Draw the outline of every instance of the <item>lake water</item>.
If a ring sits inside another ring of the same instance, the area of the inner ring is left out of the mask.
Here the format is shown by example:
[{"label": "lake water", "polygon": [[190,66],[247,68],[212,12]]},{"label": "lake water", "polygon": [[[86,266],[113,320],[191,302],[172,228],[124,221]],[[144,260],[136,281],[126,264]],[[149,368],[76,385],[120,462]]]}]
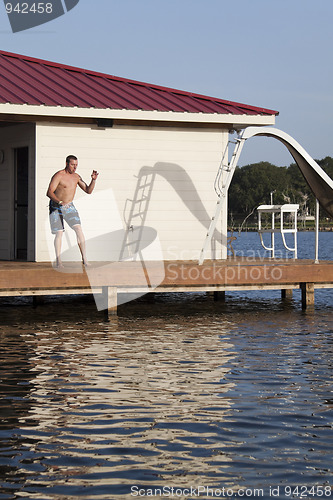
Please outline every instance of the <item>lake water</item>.
[{"label": "lake water", "polygon": [[[333,366],[333,290],[315,291],[316,307],[314,311],[302,312],[298,291],[288,302],[281,301],[280,292],[227,293],[226,303],[215,302],[207,294],[157,294],[154,303],[144,298],[121,307],[117,318],[105,324],[91,297],[52,298],[36,309],[31,308],[31,299],[2,299],[0,303],[1,327],[0,377],[1,381],[0,468],[0,499],[24,499],[53,500],[73,499],[102,500],[144,498],[331,498],[332,489],[333,440],[332,436],[333,414],[332,370]],[[237,252],[250,252],[258,242],[254,233],[243,233],[233,245]],[[333,233],[320,233],[320,259],[333,259]],[[314,233],[299,233],[299,245],[306,257],[313,258]]]}]

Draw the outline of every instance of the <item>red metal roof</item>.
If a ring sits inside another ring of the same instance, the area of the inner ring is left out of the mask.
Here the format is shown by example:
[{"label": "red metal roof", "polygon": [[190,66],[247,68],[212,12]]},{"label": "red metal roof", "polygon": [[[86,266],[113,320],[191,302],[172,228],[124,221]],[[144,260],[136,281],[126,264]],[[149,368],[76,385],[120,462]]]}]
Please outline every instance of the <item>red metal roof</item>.
[{"label": "red metal roof", "polygon": [[141,82],[118,77],[16,54],[0,51],[0,103],[22,104],[84,108],[170,111],[175,112],[206,113],[241,115],[278,115],[277,111],[247,105]]}]

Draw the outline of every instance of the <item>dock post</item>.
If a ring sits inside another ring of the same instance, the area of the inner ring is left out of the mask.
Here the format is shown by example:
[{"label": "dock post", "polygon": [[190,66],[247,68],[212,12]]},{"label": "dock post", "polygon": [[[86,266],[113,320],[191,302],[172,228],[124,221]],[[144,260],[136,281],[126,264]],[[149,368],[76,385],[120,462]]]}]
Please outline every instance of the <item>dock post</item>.
[{"label": "dock post", "polygon": [[44,304],[44,296],[38,295],[33,295],[33,308],[36,308],[40,305]]},{"label": "dock post", "polygon": [[282,299],[291,300],[293,295],[293,289],[281,289],[281,297]]},{"label": "dock post", "polygon": [[102,293],[104,298],[105,304],[105,319],[108,320],[110,315],[111,316],[117,315],[117,288],[115,287],[103,286],[102,289]]},{"label": "dock post", "polygon": [[225,291],[214,291],[213,294],[215,303],[219,301],[225,303]]},{"label": "dock post", "polygon": [[302,297],[302,309],[313,308],[314,306],[314,283],[301,283],[300,285]]}]

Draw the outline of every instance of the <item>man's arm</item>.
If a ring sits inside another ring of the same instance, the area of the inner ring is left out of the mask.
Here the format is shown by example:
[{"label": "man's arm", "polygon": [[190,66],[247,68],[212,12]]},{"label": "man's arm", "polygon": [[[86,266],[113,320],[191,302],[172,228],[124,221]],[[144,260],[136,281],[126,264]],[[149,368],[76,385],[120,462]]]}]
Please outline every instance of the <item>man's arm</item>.
[{"label": "man's arm", "polygon": [[89,185],[88,185],[83,181],[81,177],[79,177],[78,186],[79,184],[80,188],[88,194],[91,194],[95,186],[96,181],[99,174],[94,169],[91,175],[91,181]]},{"label": "man's arm", "polygon": [[57,173],[52,176],[46,195],[50,198],[50,199],[56,203],[60,203],[61,200],[55,195],[55,191],[57,188],[59,184],[60,180],[60,175]]}]

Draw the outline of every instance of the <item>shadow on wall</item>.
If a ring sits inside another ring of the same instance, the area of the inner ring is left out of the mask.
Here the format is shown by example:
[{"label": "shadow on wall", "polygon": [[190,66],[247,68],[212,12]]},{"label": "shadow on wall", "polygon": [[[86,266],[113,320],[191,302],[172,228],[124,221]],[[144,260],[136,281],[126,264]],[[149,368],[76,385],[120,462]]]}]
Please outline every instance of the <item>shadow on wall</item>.
[{"label": "shadow on wall", "polygon": [[[202,243],[210,224],[211,219],[191,178],[183,168],[173,163],[158,162],[152,167],[144,166],[138,172],[136,185],[131,199],[126,200],[122,217],[119,211],[112,189],[108,189],[96,192],[93,198],[94,211],[100,213],[104,220],[89,226],[83,227],[86,238],[87,254],[90,261],[103,263],[130,260],[164,260],[157,229],[146,224],[146,221],[153,193],[158,196],[155,180],[157,175],[167,181],[170,187],[179,197],[186,208],[203,227],[202,235]],[[81,259],[75,237],[72,231],[65,231],[62,255],[62,261],[75,262]],[[91,208],[90,201],[83,197],[75,201],[84,225],[91,217],[90,212]],[[54,257],[53,235],[50,234],[48,216],[45,223],[50,259]],[[215,252],[215,242],[221,240],[221,233],[216,228],[212,242],[212,252]],[[167,202],[162,209],[167,213],[169,209]],[[65,268],[61,272],[71,272],[70,268]],[[191,193],[190,197],[185,195]]]},{"label": "shadow on wall", "polygon": [[[135,273],[127,278],[129,288],[141,282],[139,291],[130,290],[118,295],[118,305],[132,300],[154,290],[163,281],[165,274],[163,253],[156,229],[145,225],[156,177],[158,175],[164,178],[178,195],[188,210],[203,226],[207,232],[210,222],[210,218],[192,180],[184,169],[175,164],[158,162],[154,167],[141,167],[132,199],[126,199],[124,213],[129,205],[129,217],[124,217],[127,225],[125,229],[107,230],[101,234],[96,234],[86,240],[88,260],[94,261],[94,265],[85,269],[92,287],[96,304],[98,310],[102,310],[107,308],[104,295],[96,289],[102,284],[106,287],[113,287],[122,271],[122,261],[130,261],[140,263],[135,268]],[[101,205],[101,213],[105,203],[116,210],[116,204],[111,190],[106,190],[99,193],[101,199],[94,197],[94,206]],[[78,260],[74,256],[78,254],[77,245],[73,245],[62,253],[62,260],[72,262]],[[75,269],[71,266],[57,269],[62,273],[83,272],[82,266]],[[183,194],[191,191],[191,200],[186,199]],[[214,235],[217,239],[220,234],[217,230]],[[198,213],[202,216],[199,220]]]},{"label": "shadow on wall", "polygon": [[[128,258],[132,255],[136,255],[139,251],[142,240],[145,224],[154,187],[155,178],[158,175],[166,180],[178,195],[184,204],[192,214],[203,226],[208,232],[211,216],[207,211],[191,178],[185,170],[185,169],[174,163],[158,162],[152,167],[145,166],[141,168],[137,177],[137,183],[133,197],[133,199],[127,199],[125,203],[124,212],[123,216],[126,223],[125,235],[120,253],[120,260]],[[216,228],[213,240],[221,240],[221,234]],[[191,192],[192,196],[190,200],[183,196],[185,192]],[[199,220],[198,216],[198,211],[203,215]]]}]

